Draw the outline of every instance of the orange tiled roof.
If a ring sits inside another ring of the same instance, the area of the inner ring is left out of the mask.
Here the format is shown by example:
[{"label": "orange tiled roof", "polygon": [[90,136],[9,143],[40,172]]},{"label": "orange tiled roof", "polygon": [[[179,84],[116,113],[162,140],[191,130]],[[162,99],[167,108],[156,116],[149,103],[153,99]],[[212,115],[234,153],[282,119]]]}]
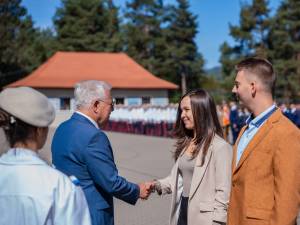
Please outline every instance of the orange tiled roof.
[{"label": "orange tiled roof", "polygon": [[29,75],[26,77],[9,85],[10,86],[30,86],[36,88],[73,88],[76,83],[82,80],[103,80],[111,84],[113,88],[132,89],[176,89],[179,87],[172,83],[159,78],[149,72],[124,53],[94,53],[86,52],[82,53],[78,52],[57,52],[56,54]]}]

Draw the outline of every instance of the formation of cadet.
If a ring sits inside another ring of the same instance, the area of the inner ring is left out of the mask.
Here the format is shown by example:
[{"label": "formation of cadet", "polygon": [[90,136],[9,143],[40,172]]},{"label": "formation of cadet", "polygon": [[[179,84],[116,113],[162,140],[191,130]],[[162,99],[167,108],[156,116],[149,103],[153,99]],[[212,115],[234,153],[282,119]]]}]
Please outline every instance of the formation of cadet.
[{"label": "formation of cadet", "polygon": [[177,107],[179,107],[175,104],[171,104],[166,106],[152,106],[148,105],[138,106],[117,106],[111,114],[109,123],[105,127],[106,130],[129,133],[141,134],[154,136],[172,137],[172,130],[176,119]]}]

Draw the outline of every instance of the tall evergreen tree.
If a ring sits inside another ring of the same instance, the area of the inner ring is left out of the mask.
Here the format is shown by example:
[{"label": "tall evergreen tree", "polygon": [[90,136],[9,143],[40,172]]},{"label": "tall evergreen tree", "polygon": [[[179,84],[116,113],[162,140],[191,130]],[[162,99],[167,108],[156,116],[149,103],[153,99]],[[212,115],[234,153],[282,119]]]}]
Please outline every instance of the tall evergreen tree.
[{"label": "tall evergreen tree", "polygon": [[221,52],[221,60],[223,73],[226,77],[232,75],[233,70],[236,63],[242,58],[246,57],[255,56],[268,57],[268,52],[267,50],[269,46],[268,37],[269,32],[270,28],[270,17],[269,15],[270,11],[268,7],[268,0],[252,0],[252,4],[243,4],[240,13],[240,24],[236,26],[230,25],[230,34],[233,38],[236,44],[232,46],[225,42],[220,48]]},{"label": "tall evergreen tree", "polygon": [[38,59],[39,65],[44,62],[57,51],[58,47],[57,46],[56,37],[53,30],[51,28],[47,28],[45,29],[36,29],[35,41],[33,46],[35,54],[38,55]]},{"label": "tall evergreen tree", "polygon": [[38,63],[36,58],[35,52],[31,51],[32,46],[35,41],[35,33],[36,31],[33,27],[33,23],[31,17],[27,15],[27,11],[21,4],[21,0],[2,0],[0,3],[0,86],[3,86],[22,77],[36,67]]},{"label": "tall evergreen tree", "polygon": [[181,89],[183,94],[186,93],[187,89],[199,87],[200,78],[202,71],[203,64],[203,60],[202,55],[197,52],[197,48],[196,44],[194,40],[196,36],[197,32],[197,16],[193,15],[189,10],[189,5],[188,0],[177,0],[177,6],[173,7],[171,15],[169,18],[171,19],[170,24],[166,31],[167,35],[168,50],[169,54],[170,62],[172,65],[173,70],[176,75],[177,79],[180,78]]},{"label": "tall evergreen tree", "polygon": [[123,43],[124,45],[122,38],[123,38],[122,34],[120,30],[120,25],[121,21],[118,14],[119,12],[119,8],[115,6],[112,0],[107,0],[106,5],[107,3],[108,15],[107,34],[110,41],[107,44],[108,47],[107,48],[108,51],[112,51],[114,52],[123,50]]},{"label": "tall evergreen tree", "polygon": [[277,73],[277,83],[276,94],[280,100],[283,100],[287,102],[291,100],[300,100],[300,21],[300,1],[296,0],[284,0],[279,7],[273,20],[272,27],[270,34],[269,39],[271,43],[271,57]]},{"label": "tall evergreen tree", "polygon": [[54,45],[54,38],[53,34],[50,29],[42,30],[34,28],[32,20],[30,16],[27,16],[22,23],[15,43],[18,49],[17,55],[19,59],[19,63],[22,65],[26,72],[26,75],[35,69],[55,52]]},{"label": "tall evergreen tree", "polygon": [[127,10],[125,14],[127,23],[124,25],[125,41],[125,51],[139,63],[156,75],[160,75],[160,67],[163,60],[161,56],[165,47],[165,41],[164,41],[162,25],[164,21],[163,12],[164,12],[164,8],[162,0],[133,0],[130,2],[126,2]]},{"label": "tall evergreen tree", "polygon": [[187,0],[177,0],[177,6],[168,5],[164,6],[161,0],[134,0],[127,4],[128,10],[126,14],[128,21],[125,27],[126,45],[127,53],[141,64],[155,74],[163,78],[181,85],[184,94],[187,88],[199,87],[200,74],[202,73],[203,60],[201,55],[197,51],[197,47],[194,41],[197,31],[197,26],[196,17],[189,10],[189,5]]},{"label": "tall evergreen tree", "polygon": [[54,19],[57,35],[57,40],[59,44],[59,49],[69,51],[106,51],[113,52],[120,51],[122,46],[120,42],[119,29],[118,10],[113,4],[112,0],[62,0],[62,7],[57,10]]}]

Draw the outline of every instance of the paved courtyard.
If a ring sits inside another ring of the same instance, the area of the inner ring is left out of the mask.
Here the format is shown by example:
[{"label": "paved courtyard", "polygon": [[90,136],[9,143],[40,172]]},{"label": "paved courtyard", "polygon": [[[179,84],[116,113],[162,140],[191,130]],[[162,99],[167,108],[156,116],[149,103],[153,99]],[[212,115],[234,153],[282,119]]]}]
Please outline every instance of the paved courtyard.
[{"label": "paved courtyard", "polygon": [[[117,133],[107,133],[112,144],[116,163],[120,174],[128,179],[128,180],[136,183],[166,176],[170,172],[173,162],[172,155],[174,140],[170,139]],[[168,224],[170,196],[161,197],[154,194],[145,201],[139,200],[135,206],[131,206],[115,198],[115,225],[166,225]],[[40,152],[41,157],[51,162],[50,146],[55,127],[56,125],[49,130],[48,140],[45,146]],[[1,148],[4,148],[5,144],[3,144],[3,135],[0,133],[0,144]]]}]

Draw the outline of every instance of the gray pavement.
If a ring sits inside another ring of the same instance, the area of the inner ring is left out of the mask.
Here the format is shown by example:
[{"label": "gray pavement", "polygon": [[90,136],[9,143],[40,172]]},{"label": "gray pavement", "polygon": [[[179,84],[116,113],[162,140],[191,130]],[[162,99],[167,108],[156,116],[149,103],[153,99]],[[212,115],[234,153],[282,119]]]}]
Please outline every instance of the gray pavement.
[{"label": "gray pavement", "polygon": [[[109,138],[112,144],[116,163],[119,170],[119,174],[123,176],[130,181],[138,183],[139,182],[165,177],[170,172],[173,162],[172,155],[174,140],[170,139],[155,137],[107,132]],[[161,197],[154,194],[145,201],[139,200],[135,206],[131,206],[115,198],[115,225],[167,225],[168,223],[170,199],[170,196]],[[57,123],[50,127],[48,139],[44,147],[40,152],[41,157],[51,163],[51,156],[50,149],[52,137]],[[0,132],[0,149],[5,148],[6,144],[4,144],[3,136]]]}]

